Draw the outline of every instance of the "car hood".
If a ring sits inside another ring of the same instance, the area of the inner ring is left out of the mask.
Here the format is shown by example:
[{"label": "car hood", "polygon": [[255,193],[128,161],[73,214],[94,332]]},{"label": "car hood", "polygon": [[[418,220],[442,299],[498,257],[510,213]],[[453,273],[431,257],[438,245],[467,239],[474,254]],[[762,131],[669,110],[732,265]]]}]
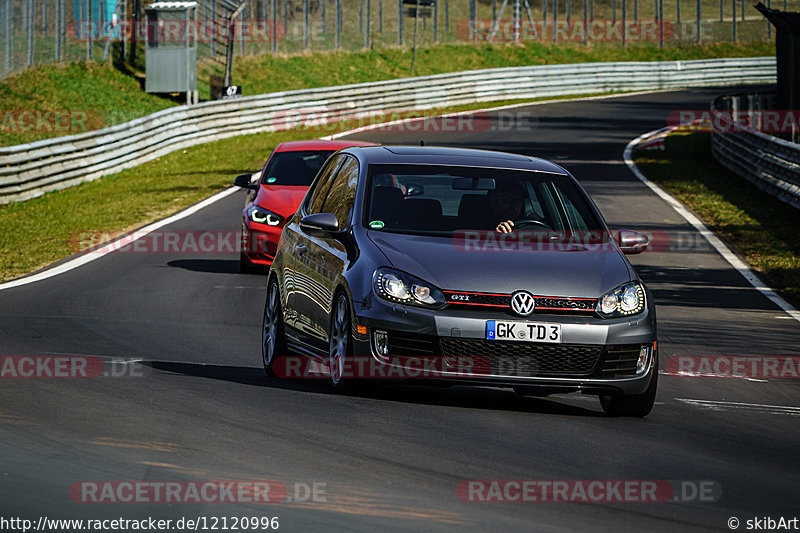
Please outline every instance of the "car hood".
[{"label": "car hood", "polygon": [[490,246],[478,250],[465,248],[463,240],[447,237],[394,234],[369,230],[369,237],[388,259],[393,267],[412,274],[445,290],[452,290],[509,294],[517,290],[527,290],[536,295],[596,298],[634,277],[624,256],[613,246],[566,245],[550,247],[546,250],[504,250]]},{"label": "car hood", "polygon": [[254,203],[287,219],[296,212],[308,189],[306,186],[290,186],[268,185],[261,185]]}]

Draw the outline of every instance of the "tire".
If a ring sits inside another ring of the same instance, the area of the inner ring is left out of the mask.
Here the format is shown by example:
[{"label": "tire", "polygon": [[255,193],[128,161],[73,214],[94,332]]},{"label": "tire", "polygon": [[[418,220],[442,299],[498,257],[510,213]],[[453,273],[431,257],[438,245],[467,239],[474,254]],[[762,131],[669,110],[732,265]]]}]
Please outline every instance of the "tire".
[{"label": "tire", "polygon": [[286,347],[285,338],[280,301],[280,294],[277,282],[273,276],[268,285],[267,295],[265,305],[264,318],[262,324],[262,361],[265,373],[269,377],[275,377],[274,367],[275,361],[285,353]]},{"label": "tire", "polygon": [[652,370],[653,374],[647,389],[641,394],[620,395],[612,396],[600,396],[601,405],[606,415],[612,417],[643,417],[650,413],[654,404],[656,394],[658,377],[658,365],[655,361]]},{"label": "tire", "polygon": [[351,381],[343,377],[347,357],[352,355],[352,341],[350,329],[350,313],[348,300],[344,293],[339,293],[336,299],[332,310],[330,323],[328,367],[330,374],[330,383],[333,388],[339,390],[344,390],[350,386]]}]

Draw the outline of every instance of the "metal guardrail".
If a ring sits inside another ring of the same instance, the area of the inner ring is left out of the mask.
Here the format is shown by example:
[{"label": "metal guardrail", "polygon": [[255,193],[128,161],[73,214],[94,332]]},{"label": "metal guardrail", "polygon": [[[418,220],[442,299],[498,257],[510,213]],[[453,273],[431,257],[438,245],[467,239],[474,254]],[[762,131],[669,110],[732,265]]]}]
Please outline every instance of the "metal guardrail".
[{"label": "metal guardrail", "polygon": [[775,59],[771,57],[683,61],[595,63],[489,69],[334,87],[281,92],[173,108],[105,129],[14,146],[0,148],[0,204],[29,199],[51,191],[65,188],[147,162],[178,149],[239,135],[291,128],[310,120],[317,124],[336,122],[348,117],[368,117],[370,113],[421,110],[496,100],[624,91],[650,90],[743,83],[769,83],[775,81]]},{"label": "metal guardrail", "polygon": [[[711,129],[712,153],[716,160],[733,172],[749,180],[765,191],[800,209],[800,144],[779,138],[757,130],[740,120],[734,120],[737,116],[751,118],[772,106],[761,106],[764,98],[752,95],[730,95],[717,98],[711,103],[711,115],[716,117]],[[796,140],[798,131],[787,132]]]}]

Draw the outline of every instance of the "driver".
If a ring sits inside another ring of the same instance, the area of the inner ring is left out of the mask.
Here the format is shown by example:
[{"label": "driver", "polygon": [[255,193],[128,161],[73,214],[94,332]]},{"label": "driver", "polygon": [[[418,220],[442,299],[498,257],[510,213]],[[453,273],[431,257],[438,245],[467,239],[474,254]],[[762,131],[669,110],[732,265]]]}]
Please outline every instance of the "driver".
[{"label": "driver", "polygon": [[496,227],[496,231],[500,233],[509,233],[514,231],[514,221],[523,218],[524,214],[524,206],[525,192],[523,188],[516,182],[501,180],[497,180],[495,189],[488,194],[490,207],[494,220],[500,220]]}]

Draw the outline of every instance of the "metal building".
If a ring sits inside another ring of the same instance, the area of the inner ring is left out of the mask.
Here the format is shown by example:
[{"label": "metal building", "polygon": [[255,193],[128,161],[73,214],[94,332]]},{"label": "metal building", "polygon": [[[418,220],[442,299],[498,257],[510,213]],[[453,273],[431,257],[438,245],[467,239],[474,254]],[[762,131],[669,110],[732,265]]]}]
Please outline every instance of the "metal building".
[{"label": "metal building", "polygon": [[168,93],[185,92],[187,96],[187,103],[197,102],[197,48],[196,19],[197,1],[158,1],[146,7],[147,29],[146,56],[146,70],[145,91],[152,93]]}]

